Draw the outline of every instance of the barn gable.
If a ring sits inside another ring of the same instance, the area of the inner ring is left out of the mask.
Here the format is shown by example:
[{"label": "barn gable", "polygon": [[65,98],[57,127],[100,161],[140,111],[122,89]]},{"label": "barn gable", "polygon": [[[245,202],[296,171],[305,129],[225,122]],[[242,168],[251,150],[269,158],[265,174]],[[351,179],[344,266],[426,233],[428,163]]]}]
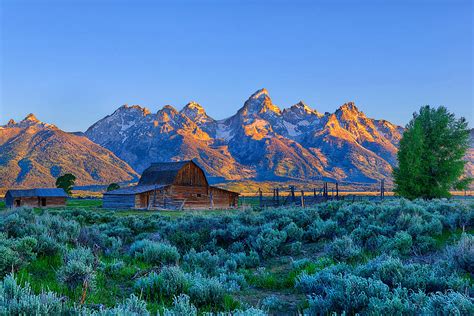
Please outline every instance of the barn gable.
[{"label": "barn gable", "polygon": [[144,171],[138,184],[139,186],[148,185],[178,185],[201,186],[207,186],[209,185],[203,170],[192,161],[183,161],[181,162],[172,162],[154,163]]}]

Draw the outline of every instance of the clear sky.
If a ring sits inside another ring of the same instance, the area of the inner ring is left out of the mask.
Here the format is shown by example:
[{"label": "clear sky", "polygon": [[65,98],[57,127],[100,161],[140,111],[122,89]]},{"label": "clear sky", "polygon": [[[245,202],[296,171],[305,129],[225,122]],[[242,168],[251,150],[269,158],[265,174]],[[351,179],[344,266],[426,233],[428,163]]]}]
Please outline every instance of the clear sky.
[{"label": "clear sky", "polygon": [[140,104],[154,111],[169,103],[179,109],[192,100],[199,102],[213,118],[220,119],[234,114],[252,93],[262,87],[267,88],[275,104],[283,108],[302,100],[320,112],[333,111],[344,102],[353,101],[370,117],[387,119],[403,126],[422,104],[444,105],[457,114],[467,117],[473,127],[473,9],[471,0],[444,0],[276,1],[129,1],[83,0],[43,1],[1,0],[1,69],[0,124],[5,124],[10,117],[18,121],[32,111],[41,120],[55,124],[67,131],[83,130],[123,104]]}]

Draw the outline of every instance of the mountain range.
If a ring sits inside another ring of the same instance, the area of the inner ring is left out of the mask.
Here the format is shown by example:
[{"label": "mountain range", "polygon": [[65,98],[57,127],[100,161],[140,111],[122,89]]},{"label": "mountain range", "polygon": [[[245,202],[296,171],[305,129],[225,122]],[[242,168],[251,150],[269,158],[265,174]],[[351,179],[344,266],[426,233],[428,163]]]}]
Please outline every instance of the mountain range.
[{"label": "mountain range", "polygon": [[41,122],[33,114],[29,114],[25,119],[17,123],[11,120],[5,125],[0,127],[0,187],[8,188],[9,187],[54,186],[56,178],[63,173],[70,172],[77,176],[77,185],[106,184],[111,182],[130,181],[137,179],[138,175],[130,166],[111,152],[83,136],[65,132],[53,125]]},{"label": "mountain range", "polygon": [[[212,182],[252,180],[261,181],[302,180],[306,181],[330,179],[339,181],[372,183],[383,179],[390,182],[392,169],[396,163],[397,147],[404,129],[387,121],[369,118],[352,102],[345,103],[332,113],[321,113],[301,101],[287,108],[282,109],[273,103],[266,88],[254,93],[233,116],[220,120],[210,117],[202,106],[193,101],[179,111],[168,104],[153,114],[147,108],[136,105],[120,107],[111,114],[93,124],[83,133],[65,133],[53,125],[40,122],[32,114],[19,123],[11,122],[0,128],[0,186],[14,186],[48,184],[61,172],[73,172],[78,178],[80,184],[107,183],[133,180],[153,162],[175,160],[193,159],[204,168]],[[471,150],[467,156],[469,160],[473,159]],[[472,160],[467,171],[472,173]]]}]

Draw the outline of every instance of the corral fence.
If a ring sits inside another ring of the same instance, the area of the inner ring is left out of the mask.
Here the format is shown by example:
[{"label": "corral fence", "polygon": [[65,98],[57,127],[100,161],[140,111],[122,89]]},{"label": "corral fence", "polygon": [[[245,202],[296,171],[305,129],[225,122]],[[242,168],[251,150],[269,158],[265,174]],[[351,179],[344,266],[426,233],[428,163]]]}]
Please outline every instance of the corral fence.
[{"label": "corral fence", "polygon": [[[366,184],[362,185],[354,182],[323,182],[310,189],[307,185],[303,188],[298,188],[292,185],[276,187],[266,191],[259,189],[252,194],[243,195],[239,199],[239,204],[243,206],[262,207],[260,208],[287,206],[301,207],[305,207],[325,202],[342,200],[350,202],[358,202],[362,201],[381,202],[387,199],[395,199],[400,198],[392,194],[393,186],[386,187],[384,180],[377,183]],[[454,195],[449,199],[458,200],[474,200],[474,196],[472,195],[472,191],[466,191],[462,194]]]},{"label": "corral fence", "polygon": [[[253,194],[240,197],[241,204],[254,206],[265,207],[293,206],[304,207],[319,203],[336,200],[340,200],[359,201],[363,199],[378,200],[384,199],[386,190],[384,180],[375,188],[373,184],[365,188],[366,192],[370,192],[371,195],[362,196],[358,193],[365,191],[356,192],[344,190],[340,190],[340,182],[324,182],[318,186],[314,186],[311,190],[307,186],[304,188],[298,188],[293,185],[285,187],[276,187],[271,189],[271,191],[264,191],[260,188]],[[347,186],[347,181],[342,185]]]}]

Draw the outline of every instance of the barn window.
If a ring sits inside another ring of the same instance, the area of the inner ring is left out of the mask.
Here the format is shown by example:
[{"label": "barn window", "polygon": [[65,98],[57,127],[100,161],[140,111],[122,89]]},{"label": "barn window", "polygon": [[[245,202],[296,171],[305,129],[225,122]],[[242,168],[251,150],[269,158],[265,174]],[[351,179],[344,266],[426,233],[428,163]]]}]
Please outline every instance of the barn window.
[{"label": "barn window", "polygon": [[46,206],[46,198],[41,198],[41,206]]},{"label": "barn window", "polygon": [[202,195],[203,194],[199,193],[198,192],[197,197],[202,197]]}]

